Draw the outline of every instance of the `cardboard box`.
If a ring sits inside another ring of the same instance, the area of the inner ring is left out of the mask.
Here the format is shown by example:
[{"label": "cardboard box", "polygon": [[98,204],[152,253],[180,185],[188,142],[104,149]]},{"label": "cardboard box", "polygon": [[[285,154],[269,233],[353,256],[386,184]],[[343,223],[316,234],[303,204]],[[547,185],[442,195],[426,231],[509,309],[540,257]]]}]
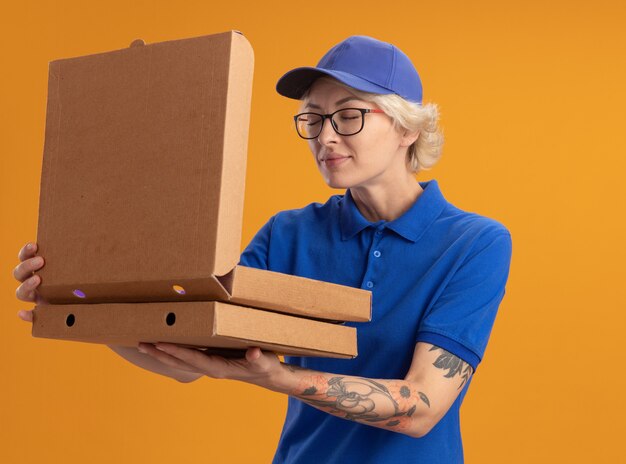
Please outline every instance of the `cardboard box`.
[{"label": "cardboard box", "polygon": [[[189,334],[188,344],[237,348],[245,341],[281,348],[282,353],[343,356],[356,356],[355,329],[276,314],[233,310],[229,314],[250,331],[250,320],[257,320],[253,337],[243,332],[225,334],[219,331],[227,306],[208,303],[214,300],[331,321],[370,321],[371,295],[369,291],[273,272],[238,266],[240,250],[254,52],[242,34],[233,32],[146,45],[137,40],[127,49],[51,62],[37,240],[47,264],[37,273],[41,276],[40,294],[51,304],[36,306],[33,336],[109,343],[146,341],[170,334],[181,344]],[[176,313],[213,331],[203,336],[183,328],[163,334],[160,320],[149,318],[160,313],[175,304]],[[67,331],[65,315],[72,305],[81,322]],[[310,345],[308,331],[312,323],[319,324],[310,333],[327,345]],[[285,335],[262,339],[257,330]]]},{"label": "cardboard box", "polygon": [[356,328],[327,323],[219,302],[163,303],[130,303],[85,305],[81,304],[40,306],[35,309],[34,316],[33,335],[39,337],[136,347],[138,342],[169,342],[192,347],[206,347],[231,349],[241,356],[240,351],[250,346],[256,346],[282,354],[345,358],[356,357]]},{"label": "cardboard box", "polygon": [[138,40],[128,49],[50,62],[48,97],[37,244],[47,263],[40,272],[40,294],[51,304],[219,300],[336,321],[369,321],[371,316],[370,292],[319,281],[238,266],[240,252],[253,65],[253,50],[242,34],[233,32],[146,45]]}]

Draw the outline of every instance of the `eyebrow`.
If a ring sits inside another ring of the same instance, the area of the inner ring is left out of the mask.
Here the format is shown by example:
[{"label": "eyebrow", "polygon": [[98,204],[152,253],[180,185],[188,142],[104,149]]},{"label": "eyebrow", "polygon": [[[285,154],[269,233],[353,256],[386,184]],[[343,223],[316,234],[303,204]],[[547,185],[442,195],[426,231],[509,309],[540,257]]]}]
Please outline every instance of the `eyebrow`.
[{"label": "eyebrow", "polygon": [[[356,97],[352,96],[351,96],[339,100],[335,102],[335,106],[337,106],[352,100],[355,100],[362,101]],[[321,109],[321,107],[320,106],[309,102],[305,106],[305,108],[309,107],[310,108],[317,109]]]}]

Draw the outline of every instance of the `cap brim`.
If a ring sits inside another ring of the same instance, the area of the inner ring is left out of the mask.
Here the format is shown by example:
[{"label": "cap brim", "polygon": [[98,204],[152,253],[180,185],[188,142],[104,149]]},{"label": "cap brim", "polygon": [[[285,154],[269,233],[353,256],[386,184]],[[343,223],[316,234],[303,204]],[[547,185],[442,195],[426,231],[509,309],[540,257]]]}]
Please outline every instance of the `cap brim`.
[{"label": "cap brim", "polygon": [[278,93],[286,97],[300,100],[304,94],[317,78],[324,76],[330,76],[351,87],[362,91],[379,94],[389,94],[394,92],[388,89],[372,83],[364,79],[342,71],[329,70],[312,67],[300,67],[292,70],[283,75],[278,81],[276,85],[276,89]]}]

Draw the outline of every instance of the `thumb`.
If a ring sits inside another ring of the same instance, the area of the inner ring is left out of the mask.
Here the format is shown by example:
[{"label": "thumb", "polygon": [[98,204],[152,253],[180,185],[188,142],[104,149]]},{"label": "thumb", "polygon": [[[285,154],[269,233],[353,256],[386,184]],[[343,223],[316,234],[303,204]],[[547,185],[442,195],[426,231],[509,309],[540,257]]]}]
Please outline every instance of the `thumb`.
[{"label": "thumb", "polygon": [[248,363],[249,368],[252,372],[261,373],[268,373],[280,365],[277,355],[271,351],[264,352],[258,347],[250,347],[246,352],[246,360]]},{"label": "thumb", "polygon": [[252,364],[258,364],[258,362],[262,355],[261,350],[259,347],[252,347],[247,349],[246,354],[245,356],[247,361]]}]

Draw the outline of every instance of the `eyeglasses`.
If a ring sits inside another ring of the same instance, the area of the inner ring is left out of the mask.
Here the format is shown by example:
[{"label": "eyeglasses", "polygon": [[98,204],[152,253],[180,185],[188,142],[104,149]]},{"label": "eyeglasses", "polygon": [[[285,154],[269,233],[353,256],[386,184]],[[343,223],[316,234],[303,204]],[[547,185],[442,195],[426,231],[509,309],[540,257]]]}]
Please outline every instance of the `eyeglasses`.
[{"label": "eyeglasses", "polygon": [[385,113],[380,109],[344,108],[336,111],[330,114],[322,114],[311,112],[301,113],[294,116],[297,133],[302,139],[314,139],[318,137],[322,131],[325,120],[329,119],[333,128],[337,134],[344,136],[350,136],[358,133],[364,128],[364,115],[367,113]]}]

